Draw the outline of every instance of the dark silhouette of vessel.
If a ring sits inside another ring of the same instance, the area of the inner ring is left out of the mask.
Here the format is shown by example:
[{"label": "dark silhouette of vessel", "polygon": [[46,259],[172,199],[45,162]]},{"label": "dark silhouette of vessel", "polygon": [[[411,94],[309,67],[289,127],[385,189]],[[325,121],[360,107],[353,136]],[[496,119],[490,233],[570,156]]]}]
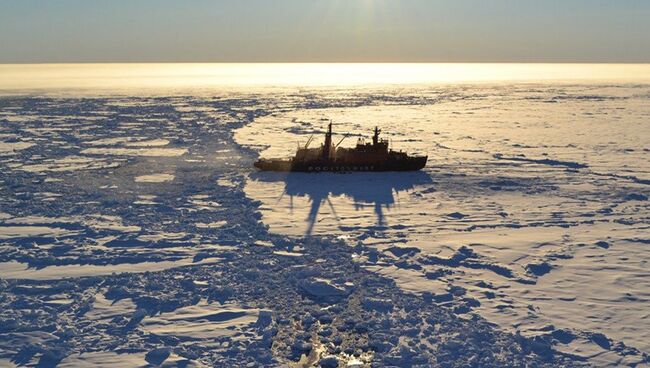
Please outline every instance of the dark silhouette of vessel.
[{"label": "dark silhouette of vessel", "polygon": [[309,148],[313,135],[304,147],[299,147],[294,157],[287,159],[260,159],[254,163],[254,166],[263,171],[298,172],[362,172],[375,171],[379,172],[392,171],[416,171],[421,169],[425,166],[428,156],[411,156],[403,152],[390,150],[387,140],[379,139],[379,134],[381,130],[376,126],[371,143],[365,143],[362,139],[358,140],[356,147],[350,148],[341,148],[337,146],[348,136],[346,135],[335,146],[332,142],[332,124],[330,121],[325,138],[324,144],[317,148]]}]

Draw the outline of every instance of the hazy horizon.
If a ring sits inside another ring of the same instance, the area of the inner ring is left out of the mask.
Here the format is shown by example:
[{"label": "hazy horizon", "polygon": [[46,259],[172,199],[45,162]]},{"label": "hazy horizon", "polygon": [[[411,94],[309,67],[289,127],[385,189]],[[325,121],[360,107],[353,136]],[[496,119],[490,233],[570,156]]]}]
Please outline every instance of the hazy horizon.
[{"label": "hazy horizon", "polygon": [[199,89],[222,87],[248,88],[253,87],[295,86],[328,87],[395,85],[418,85],[519,82],[588,83],[606,82],[627,83],[650,83],[650,64],[610,64],[490,63],[117,63],[67,64],[0,64],[0,91],[25,90],[92,89],[100,91],[123,89],[144,91],[154,89],[167,92],[171,89],[192,89],[195,93]]}]

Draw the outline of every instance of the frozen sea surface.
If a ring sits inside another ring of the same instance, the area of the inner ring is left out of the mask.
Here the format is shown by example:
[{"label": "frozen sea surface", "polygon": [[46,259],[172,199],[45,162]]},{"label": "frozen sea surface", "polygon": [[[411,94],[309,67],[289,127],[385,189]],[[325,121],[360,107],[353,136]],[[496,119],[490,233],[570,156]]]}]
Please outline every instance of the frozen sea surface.
[{"label": "frozen sea surface", "polygon": [[[396,174],[252,174],[244,189],[249,196],[262,201],[263,222],[274,232],[297,236],[305,234],[338,236],[350,244],[378,249],[386,257],[382,266],[372,265],[371,269],[395,279],[399,286],[418,294],[442,288],[458,288],[479,302],[472,310],[501,327],[527,335],[566,334],[566,343],[557,349],[587,358],[598,364],[634,364],[639,361],[625,357],[628,346],[650,353],[650,318],[647,307],[650,290],[648,263],[648,200],[650,180],[650,111],[647,86],[560,86],[538,85],[423,90],[416,98],[386,93],[381,100],[348,107],[324,107],[294,110],[265,116],[237,131],[236,141],[259,149],[262,156],[285,156],[314,131],[322,133],[328,119],[332,119],[340,138],[348,131],[369,140],[374,126],[379,125],[394,148],[429,155],[429,163],[422,173]],[[593,340],[602,335],[606,345]],[[353,144],[358,137],[352,134],[348,144]],[[577,341],[592,341],[589,347]]]},{"label": "frozen sea surface", "polygon": [[[650,349],[648,245],[650,178],[650,86],[613,84],[510,84],[417,87],[311,88],[289,87],[153,97],[122,95],[96,96],[10,95],[0,100],[0,365],[39,366],[245,366],[376,365],[413,366],[513,366],[648,365]],[[350,145],[378,124],[394,148],[429,155],[426,170],[416,173],[286,175],[254,172],[252,162],[259,156],[287,156],[314,132],[318,141],[329,118],[339,134],[354,133],[341,144]]]}]

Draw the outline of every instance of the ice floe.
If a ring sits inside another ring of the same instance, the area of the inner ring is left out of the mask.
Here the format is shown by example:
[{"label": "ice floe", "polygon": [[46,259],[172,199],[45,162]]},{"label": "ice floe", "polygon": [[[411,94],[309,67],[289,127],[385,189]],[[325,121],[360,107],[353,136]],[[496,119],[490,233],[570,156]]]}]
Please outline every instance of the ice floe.
[{"label": "ice floe", "polygon": [[173,261],[148,262],[132,263],[126,263],[102,265],[72,265],[50,266],[42,268],[33,268],[26,264],[13,261],[0,263],[0,278],[9,279],[48,280],[58,280],[68,278],[72,278],[85,277],[124,273],[155,272],[179,267],[206,264],[220,261],[215,258],[203,259],[197,262],[191,258]]},{"label": "ice floe", "polygon": [[135,178],[135,182],[152,183],[159,183],[173,181],[175,177],[173,174],[163,173],[159,173],[161,174],[142,175]]},{"label": "ice floe", "polygon": [[144,318],[141,324],[143,330],[156,335],[165,336],[174,336],[179,338],[203,340],[232,335],[243,334],[242,327],[249,326],[258,320],[260,310],[254,309],[244,309],[240,307],[231,305],[222,305],[218,303],[209,303],[202,301],[195,305],[181,308],[171,312]]},{"label": "ice floe", "polygon": [[82,154],[99,155],[109,155],[132,156],[152,156],[169,157],[182,156],[189,151],[185,148],[88,148],[81,151]]}]

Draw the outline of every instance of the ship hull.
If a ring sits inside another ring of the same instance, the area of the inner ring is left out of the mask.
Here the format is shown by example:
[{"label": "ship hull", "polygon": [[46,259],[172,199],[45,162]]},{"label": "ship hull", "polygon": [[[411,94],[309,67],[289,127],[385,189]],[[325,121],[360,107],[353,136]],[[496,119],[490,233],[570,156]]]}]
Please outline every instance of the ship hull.
[{"label": "ship hull", "polygon": [[343,173],[354,172],[376,172],[399,171],[417,171],[422,169],[426,164],[427,159],[426,155],[397,160],[390,160],[362,163],[364,162],[353,163],[333,161],[311,161],[295,162],[291,160],[279,160],[281,159],[268,160],[262,159],[255,162],[254,166],[263,171],[290,172],[307,172],[311,173],[330,172],[339,172]]}]

